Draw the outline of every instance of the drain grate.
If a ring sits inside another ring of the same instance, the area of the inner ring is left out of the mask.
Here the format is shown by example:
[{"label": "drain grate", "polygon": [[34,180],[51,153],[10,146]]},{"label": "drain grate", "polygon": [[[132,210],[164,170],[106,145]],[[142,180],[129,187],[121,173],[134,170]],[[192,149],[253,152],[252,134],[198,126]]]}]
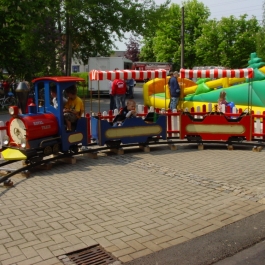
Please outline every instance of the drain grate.
[{"label": "drain grate", "polygon": [[83,249],[63,255],[59,257],[58,257],[64,264],[71,265],[117,265],[121,264],[116,258],[109,253],[104,250],[100,245],[95,245],[88,248]]}]

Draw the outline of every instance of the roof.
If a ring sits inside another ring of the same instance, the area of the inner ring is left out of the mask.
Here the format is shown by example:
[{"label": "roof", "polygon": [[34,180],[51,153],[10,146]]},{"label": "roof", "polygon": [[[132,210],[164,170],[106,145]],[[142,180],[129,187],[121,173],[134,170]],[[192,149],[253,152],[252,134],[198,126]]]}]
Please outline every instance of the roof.
[{"label": "roof", "polygon": [[180,77],[183,78],[221,78],[226,77],[235,78],[233,77],[241,78],[245,77],[246,78],[253,78],[254,76],[254,72],[253,68],[246,68],[242,69],[218,69],[200,70],[180,69]]},{"label": "roof", "polygon": [[135,62],[132,63],[136,64],[167,64],[172,65],[172,63],[166,62],[144,62],[139,61]]},{"label": "roof", "polygon": [[94,80],[104,80],[125,79],[132,79],[130,78],[137,79],[147,79],[162,78],[166,78],[167,74],[167,70],[163,69],[159,69],[155,70],[149,70],[145,71],[135,70],[123,70],[109,71],[93,70],[89,72],[89,77],[91,81]]},{"label": "roof", "polygon": [[37,78],[33,80],[32,79],[32,83],[34,83],[40,81],[45,81],[47,80],[55,82],[81,82],[86,81],[82,78],[71,76],[55,76],[53,77],[43,77]]}]

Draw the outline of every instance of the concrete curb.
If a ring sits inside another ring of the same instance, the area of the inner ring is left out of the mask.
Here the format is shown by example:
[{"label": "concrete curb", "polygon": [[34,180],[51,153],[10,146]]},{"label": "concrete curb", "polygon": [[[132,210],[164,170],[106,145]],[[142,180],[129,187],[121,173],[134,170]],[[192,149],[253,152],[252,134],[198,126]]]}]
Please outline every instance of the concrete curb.
[{"label": "concrete curb", "polygon": [[229,225],[223,227],[215,231],[193,239],[175,246],[156,252],[144,257],[125,263],[127,265],[146,265],[150,264],[161,265],[174,265],[178,264],[185,265],[209,265],[225,258],[233,255],[265,239],[265,210],[259,213],[248,217]]}]

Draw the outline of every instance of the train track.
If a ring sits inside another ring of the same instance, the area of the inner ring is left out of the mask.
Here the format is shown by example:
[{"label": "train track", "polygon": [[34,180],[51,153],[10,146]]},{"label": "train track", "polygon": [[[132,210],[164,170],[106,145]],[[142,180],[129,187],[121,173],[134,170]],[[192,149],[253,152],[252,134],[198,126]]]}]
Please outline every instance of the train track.
[{"label": "train track", "polygon": [[[91,153],[104,152],[102,151],[112,150],[112,148],[108,146],[101,147],[95,148],[90,147],[96,145],[92,144],[91,145],[81,149],[77,152],[66,153],[60,154],[56,156],[38,161],[31,164],[25,165],[17,169],[13,169],[5,168],[4,167],[20,161],[22,160],[7,161],[0,163],[0,171],[5,171],[7,172],[4,176],[0,177],[0,184],[3,182],[4,186],[11,187],[13,186],[13,181],[12,183],[11,177],[19,173],[24,172],[29,172],[35,168],[39,166],[53,162],[57,160],[60,160],[78,155]],[[196,141],[198,142],[192,141],[190,142],[186,140],[178,140],[178,138],[172,137],[165,141],[161,140],[157,142],[153,142],[140,144],[139,143],[129,144],[124,144],[119,146],[118,149],[124,149],[128,148],[135,147],[139,148],[139,146],[151,146],[158,145],[162,146],[169,145],[185,144],[188,145],[192,144],[203,145],[211,144],[220,145],[234,146],[251,147],[258,148],[259,151],[265,147],[265,143],[258,141],[249,142],[227,141]]]}]

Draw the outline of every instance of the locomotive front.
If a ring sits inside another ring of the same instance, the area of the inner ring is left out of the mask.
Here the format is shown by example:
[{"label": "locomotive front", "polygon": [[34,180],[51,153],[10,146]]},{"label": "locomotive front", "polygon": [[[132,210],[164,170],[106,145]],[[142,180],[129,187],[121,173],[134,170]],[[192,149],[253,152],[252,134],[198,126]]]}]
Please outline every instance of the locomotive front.
[{"label": "locomotive front", "polygon": [[12,117],[9,123],[8,129],[8,133],[10,137],[10,145],[20,146],[26,141],[27,143],[33,140],[42,138],[55,135],[58,133],[58,124],[56,118],[53,114],[49,113],[40,113],[34,115],[32,114],[16,116],[16,115]]},{"label": "locomotive front", "polygon": [[[59,129],[57,120],[55,116],[51,113],[37,113],[35,104],[31,104],[28,109],[30,113],[18,115],[18,106],[13,106],[9,108],[9,112],[12,116],[7,126],[7,135],[4,140],[3,147],[4,149],[9,148],[8,153],[8,157],[13,157],[9,160],[23,159],[27,159],[30,157],[35,156],[42,153],[47,155],[47,151],[52,153],[52,150],[56,149],[58,145],[56,139],[58,135],[58,131]],[[54,148],[54,144],[56,147]]]}]

